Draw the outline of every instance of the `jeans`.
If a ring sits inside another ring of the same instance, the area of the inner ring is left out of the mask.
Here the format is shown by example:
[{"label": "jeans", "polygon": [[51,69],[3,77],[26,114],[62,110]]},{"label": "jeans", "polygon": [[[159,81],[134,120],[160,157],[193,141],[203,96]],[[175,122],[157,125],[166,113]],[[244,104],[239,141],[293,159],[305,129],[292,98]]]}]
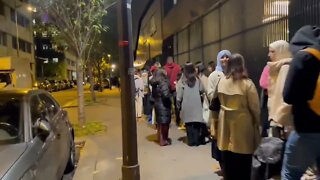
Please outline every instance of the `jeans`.
[{"label": "jeans", "polygon": [[281,174],[282,176],[282,180],[299,180],[308,168],[316,163],[318,168],[320,167],[320,133],[298,133],[293,131],[290,135],[286,145],[282,170]]}]

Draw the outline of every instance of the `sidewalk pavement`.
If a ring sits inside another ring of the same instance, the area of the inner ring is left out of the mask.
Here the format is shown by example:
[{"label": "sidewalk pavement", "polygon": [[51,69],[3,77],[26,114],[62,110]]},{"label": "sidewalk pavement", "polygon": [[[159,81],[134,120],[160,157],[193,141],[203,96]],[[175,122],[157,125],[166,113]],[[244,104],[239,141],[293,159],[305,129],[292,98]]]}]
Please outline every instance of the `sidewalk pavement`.
[{"label": "sidewalk pavement", "polygon": [[[217,166],[217,162],[211,158],[210,143],[204,146],[194,147],[190,147],[178,140],[185,136],[185,133],[179,130],[173,125],[170,129],[170,137],[172,140],[172,146],[161,147],[154,142],[156,135],[156,131],[147,125],[144,121],[137,122],[137,128],[140,174],[142,180],[217,180],[222,179],[214,173],[214,166]],[[121,179],[122,154],[121,113],[120,102],[120,96],[114,94],[107,97],[107,102],[99,105],[86,106],[85,112],[87,121],[100,121],[107,126],[107,132],[99,135],[85,137],[80,139],[86,141],[84,148],[81,152],[80,161],[76,170],[74,178],[76,180],[117,180]],[[71,121],[77,118],[77,108],[67,108]]]}]

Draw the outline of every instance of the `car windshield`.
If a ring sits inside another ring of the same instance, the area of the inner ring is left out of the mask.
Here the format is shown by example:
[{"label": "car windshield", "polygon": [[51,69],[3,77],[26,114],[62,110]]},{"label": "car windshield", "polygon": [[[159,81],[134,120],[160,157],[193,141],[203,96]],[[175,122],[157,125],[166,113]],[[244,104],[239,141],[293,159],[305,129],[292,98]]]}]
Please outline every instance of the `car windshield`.
[{"label": "car windshield", "polygon": [[21,142],[23,139],[23,130],[22,111],[21,113],[22,109],[21,97],[17,96],[5,95],[7,96],[0,95],[0,144],[12,144]]}]

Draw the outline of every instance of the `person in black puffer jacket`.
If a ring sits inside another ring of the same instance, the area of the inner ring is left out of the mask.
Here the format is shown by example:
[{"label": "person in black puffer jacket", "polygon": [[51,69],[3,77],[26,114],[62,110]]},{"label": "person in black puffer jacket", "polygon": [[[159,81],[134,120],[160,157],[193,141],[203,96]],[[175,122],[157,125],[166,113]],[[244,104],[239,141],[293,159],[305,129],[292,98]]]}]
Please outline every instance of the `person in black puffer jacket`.
[{"label": "person in black puffer jacket", "polygon": [[168,139],[169,130],[169,126],[171,122],[171,101],[170,86],[169,81],[166,74],[166,70],[160,69],[156,71],[155,77],[154,77],[150,80],[150,84],[152,85],[153,92],[152,90],[152,95],[154,99],[154,103],[156,118],[158,139],[160,146],[166,146],[171,144],[171,142],[169,138]]}]

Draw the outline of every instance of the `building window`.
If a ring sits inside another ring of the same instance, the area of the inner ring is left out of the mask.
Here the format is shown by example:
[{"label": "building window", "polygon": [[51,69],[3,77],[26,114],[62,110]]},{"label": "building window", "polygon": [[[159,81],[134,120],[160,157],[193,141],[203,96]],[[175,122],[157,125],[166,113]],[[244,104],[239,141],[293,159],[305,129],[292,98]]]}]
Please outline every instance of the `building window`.
[{"label": "building window", "polygon": [[48,50],[48,48],[49,50],[48,45],[44,44],[43,46],[43,50]]},{"label": "building window", "polygon": [[16,37],[12,37],[12,47],[13,49],[17,49],[17,41]]},{"label": "building window", "polygon": [[0,15],[3,15],[4,17],[5,13],[5,6],[3,2],[1,0],[0,2]]},{"label": "building window", "polygon": [[0,45],[6,46],[7,44],[6,33],[0,31]]},{"label": "building window", "polygon": [[53,63],[58,63],[59,59],[58,61],[58,58],[53,58],[52,61],[53,59]]},{"label": "building window", "polygon": [[[30,27],[30,20],[18,12],[17,13],[17,24],[18,24],[23,27],[27,27],[26,28]],[[12,8],[10,10],[11,20],[14,22],[16,22],[16,13],[15,15],[16,11],[15,13],[16,10]]]}]

